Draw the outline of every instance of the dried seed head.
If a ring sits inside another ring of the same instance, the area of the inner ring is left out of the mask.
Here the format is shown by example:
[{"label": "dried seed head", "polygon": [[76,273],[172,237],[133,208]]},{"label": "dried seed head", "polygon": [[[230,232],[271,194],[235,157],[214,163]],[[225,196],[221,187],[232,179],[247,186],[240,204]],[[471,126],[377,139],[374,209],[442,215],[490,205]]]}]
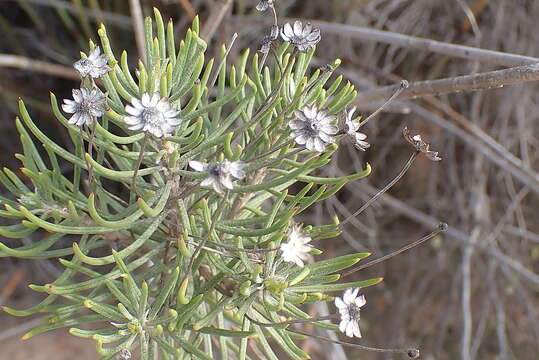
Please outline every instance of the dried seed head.
[{"label": "dried seed head", "polygon": [[81,77],[89,76],[93,78],[99,78],[104,75],[112,68],[107,64],[108,62],[106,55],[101,53],[99,46],[96,46],[87,58],[82,58],[73,64],[74,67]]},{"label": "dried seed head", "polygon": [[104,113],[106,100],[104,95],[99,89],[93,89],[91,90],[84,88],[72,90],[73,100],[68,99],[64,99],[64,104],[62,104],[62,109],[67,113],[73,114],[68,121],[70,124],[78,126],[89,125],[97,118],[101,117]]},{"label": "dried seed head", "polygon": [[410,130],[405,126],[403,130],[403,135],[407,142],[408,142],[414,147],[416,151],[425,154],[431,161],[438,161],[443,160],[438,156],[438,152],[432,151],[430,149],[430,144],[429,144],[422,140],[421,135],[410,135]]},{"label": "dried seed head", "polygon": [[267,10],[268,8],[272,8],[274,6],[273,1],[274,0],[260,0],[256,7],[257,10],[263,12]]}]

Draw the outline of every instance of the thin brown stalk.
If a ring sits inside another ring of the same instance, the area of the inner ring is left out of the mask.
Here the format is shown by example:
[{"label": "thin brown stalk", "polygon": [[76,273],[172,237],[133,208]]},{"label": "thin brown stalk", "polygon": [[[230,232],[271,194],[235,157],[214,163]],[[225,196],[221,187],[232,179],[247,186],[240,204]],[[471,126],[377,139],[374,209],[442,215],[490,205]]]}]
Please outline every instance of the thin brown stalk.
[{"label": "thin brown stalk", "polygon": [[213,6],[211,7],[210,14],[201,32],[201,38],[205,40],[208,44],[211,41],[216,32],[218,28],[221,24],[227,12],[233,3],[232,0],[217,0]]},{"label": "thin brown stalk", "polygon": [[[413,99],[427,96],[440,95],[465,91],[473,91],[498,88],[505,86],[519,84],[527,82],[539,80],[539,63],[531,65],[518,66],[506,69],[456,77],[410,83],[410,86],[395,98],[400,100]],[[398,85],[391,85],[361,92],[358,95],[355,101],[358,104],[363,104],[382,101],[390,96],[401,87]]]},{"label": "thin brown stalk", "polygon": [[189,0],[178,0],[178,2],[190,18],[192,21],[196,16],[196,12],[191,3]]},{"label": "thin brown stalk", "polygon": [[23,56],[4,54],[0,54],[0,67],[7,67],[30,71],[63,78],[76,80],[80,80],[79,76],[73,68],[61,65],[49,63],[43,61],[33,60]]},{"label": "thin brown stalk", "polygon": [[145,37],[144,22],[141,5],[139,0],[129,0],[132,21],[134,29],[135,37],[137,48],[139,54],[139,58],[146,64],[146,44]]}]

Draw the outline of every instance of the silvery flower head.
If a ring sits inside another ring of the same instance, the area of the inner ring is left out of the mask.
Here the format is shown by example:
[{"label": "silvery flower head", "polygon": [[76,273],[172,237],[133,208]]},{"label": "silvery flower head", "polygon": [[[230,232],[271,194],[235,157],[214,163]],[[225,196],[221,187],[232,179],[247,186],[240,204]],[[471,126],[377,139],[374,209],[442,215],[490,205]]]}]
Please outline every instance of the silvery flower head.
[{"label": "silvery flower head", "polygon": [[309,23],[304,25],[299,21],[295,21],[293,25],[286,23],[281,31],[281,36],[284,41],[292,43],[300,52],[304,52],[308,51],[311,47],[315,46],[321,39],[320,29],[311,27],[313,26]]},{"label": "silvery flower head", "polygon": [[256,7],[257,10],[263,12],[267,10],[269,8],[274,6],[273,1],[274,0],[260,0]]},{"label": "silvery flower head", "polygon": [[339,326],[340,331],[350,337],[354,337],[360,338],[362,337],[359,326],[360,314],[360,308],[366,304],[366,300],[363,294],[358,296],[359,288],[353,289],[350,288],[345,291],[342,299],[338,297],[335,300],[335,304],[340,314],[340,318],[341,320]]},{"label": "silvery flower head", "polygon": [[62,109],[67,113],[73,114],[70,118],[68,122],[73,125],[80,126],[92,124],[95,119],[104,115],[104,113],[106,100],[104,95],[100,90],[96,89],[89,90],[85,88],[73,89],[72,92],[74,100],[64,99],[64,104],[62,104]]},{"label": "silvery flower head", "polygon": [[299,267],[303,267],[305,261],[311,259],[310,251],[314,248],[309,244],[312,239],[307,233],[302,230],[302,224],[294,223],[288,233],[288,242],[280,244],[280,250],[282,253],[282,257],[285,262],[294,263]]},{"label": "silvery flower head", "polygon": [[74,67],[80,75],[82,77],[90,76],[93,78],[99,78],[111,70],[107,63],[108,61],[106,55],[101,53],[99,46],[96,46],[87,58],[81,59],[74,63]]},{"label": "silvery flower head", "polygon": [[241,180],[246,176],[244,169],[247,165],[246,163],[239,161],[232,162],[225,160],[220,163],[205,163],[198,161],[189,161],[189,166],[199,172],[207,172],[207,177],[199,185],[203,187],[212,187],[217,193],[222,194],[227,190],[233,190],[233,179]]},{"label": "silvery flower head", "polygon": [[354,118],[354,114],[357,108],[355,107],[346,112],[345,124],[345,129],[346,133],[352,140],[355,147],[359,150],[364,151],[371,146],[369,143],[364,140],[368,137],[363,133],[358,131],[360,127],[360,122],[358,118]]},{"label": "silvery flower head", "polygon": [[430,160],[434,161],[438,161],[443,160],[438,156],[438,152],[429,150],[431,145],[422,140],[421,135],[417,135],[411,136],[408,128],[404,127],[403,131],[403,135],[406,140],[414,147],[416,151],[425,154]]},{"label": "silvery flower head", "polygon": [[311,151],[322,152],[326,150],[326,144],[335,143],[334,135],[338,133],[339,129],[333,123],[337,117],[329,115],[326,110],[320,110],[316,104],[311,105],[313,106],[306,106],[302,109],[294,112],[296,119],[289,122],[289,127],[293,130],[291,134],[297,144],[303,145]]},{"label": "silvery flower head", "polygon": [[129,130],[142,131],[146,132],[158,138],[171,134],[174,130],[183,120],[179,117],[180,111],[173,109],[167,98],[161,98],[159,93],[156,92],[151,95],[145,92],[140,100],[136,98],[132,98],[131,105],[126,105],[125,110],[130,116],[124,117],[124,121],[129,125]]},{"label": "silvery flower head", "polygon": [[120,359],[118,360],[127,360],[131,359],[132,355],[129,349],[124,348],[120,350],[118,358]]}]

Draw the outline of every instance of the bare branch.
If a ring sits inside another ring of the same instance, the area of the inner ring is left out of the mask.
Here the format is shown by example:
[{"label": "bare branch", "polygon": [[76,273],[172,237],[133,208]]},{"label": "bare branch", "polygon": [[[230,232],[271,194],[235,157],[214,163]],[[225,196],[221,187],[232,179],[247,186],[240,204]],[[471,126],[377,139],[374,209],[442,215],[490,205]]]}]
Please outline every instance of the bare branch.
[{"label": "bare branch", "polygon": [[146,47],[145,36],[144,23],[142,11],[141,6],[139,0],[129,0],[130,10],[131,8],[131,14],[134,30],[137,47],[140,59],[146,64]]},{"label": "bare branch", "polygon": [[502,52],[448,43],[386,31],[378,30],[362,27],[317,21],[311,21],[311,23],[317,26],[324,32],[339,35],[349,36],[353,38],[368,41],[381,42],[418,50],[432,52],[446,55],[451,57],[455,57],[478,61],[483,63],[487,63],[504,66],[516,66],[527,65],[539,62],[539,58],[537,58]]},{"label": "bare branch", "polygon": [[215,3],[211,8],[210,14],[206,22],[204,27],[201,32],[201,38],[205,40],[208,44],[210,42],[221,23],[226,13],[229,9],[232,4],[232,0],[215,0],[216,5]]},{"label": "bare branch", "polygon": [[0,54],[0,67],[7,67],[20,69],[64,78],[76,80],[80,78],[73,68],[61,65],[49,63],[43,61],[33,60],[23,56],[4,54]]},{"label": "bare branch", "polygon": [[179,3],[187,14],[191,19],[192,21],[196,16],[196,12],[189,0],[178,0]]},{"label": "bare branch", "polygon": [[[465,91],[471,91],[498,88],[509,85],[513,85],[531,81],[535,81],[539,80],[539,62],[538,64],[519,66],[501,70],[449,78],[411,83],[409,87],[400,93],[396,98],[400,100],[411,99],[434,95],[440,95]],[[361,92],[357,95],[356,102],[359,104],[363,104],[385,100],[399,89],[399,85],[391,85]]]}]

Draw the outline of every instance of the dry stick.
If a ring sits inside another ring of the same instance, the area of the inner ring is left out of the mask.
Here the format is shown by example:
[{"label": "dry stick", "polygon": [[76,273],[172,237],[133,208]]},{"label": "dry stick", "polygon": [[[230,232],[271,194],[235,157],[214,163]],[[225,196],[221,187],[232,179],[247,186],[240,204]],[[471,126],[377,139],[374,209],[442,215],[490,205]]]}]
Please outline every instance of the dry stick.
[{"label": "dry stick", "polygon": [[409,88],[409,82],[406,80],[402,80],[399,85],[398,87],[388,99],[375,111],[359,124],[359,128],[366,124],[370,120],[380,113],[383,110],[406,89]]},{"label": "dry stick", "polygon": [[146,53],[146,45],[145,36],[144,23],[142,11],[141,6],[139,0],[129,0],[129,4],[131,12],[131,16],[132,20],[139,57],[143,62],[145,64],[147,64]]},{"label": "dry stick", "polygon": [[312,24],[318,27],[325,33],[334,34],[369,41],[386,43],[417,50],[437,53],[446,55],[451,57],[455,57],[504,66],[517,66],[536,63],[539,62],[539,58],[537,58],[467,46],[454,44],[423,38],[405,35],[392,32],[362,27],[317,21],[311,21]]},{"label": "dry stick", "polygon": [[397,353],[406,354],[410,358],[414,359],[419,357],[419,350],[415,349],[390,349],[378,348],[370,347],[358,344],[350,343],[338,340],[334,340],[329,338],[304,332],[294,329],[289,331],[304,335],[310,337],[342,345],[356,348],[361,350],[374,352],[385,353]]},{"label": "dry stick", "polygon": [[232,4],[232,0],[216,0],[217,4],[215,4],[211,7],[210,14],[208,18],[204,27],[201,32],[201,38],[209,43],[215,34],[216,30],[220,25],[226,13],[229,9]]},{"label": "dry stick", "polygon": [[23,56],[4,54],[0,54],[0,67],[7,67],[25,70],[29,70],[30,71],[68,79],[80,80],[80,77],[73,68],[61,65],[54,64],[42,61],[33,60]]},{"label": "dry stick", "polygon": [[178,0],[178,2],[182,8],[183,8],[190,18],[192,21],[196,16],[196,12],[191,4],[189,0]]},{"label": "dry stick", "polygon": [[[440,95],[465,91],[472,91],[497,88],[509,85],[513,85],[527,82],[539,80],[539,62],[538,64],[519,66],[501,70],[441,79],[411,83],[409,87],[402,92],[396,99],[403,100],[435,95]],[[392,94],[399,89],[399,85],[392,85],[364,91],[359,93],[355,101],[358,104],[363,104],[381,101],[387,98]]]},{"label": "dry stick", "polygon": [[417,247],[423,244],[429,240],[435,237],[442,232],[446,231],[449,226],[445,223],[440,223],[436,229],[430,233],[414,242],[407,245],[391,253],[374,260],[367,263],[351,269],[346,272],[342,274],[341,279],[342,278],[358,271],[360,271],[388,260],[394,257]]},{"label": "dry stick", "polygon": [[[493,256],[496,260],[512,269],[534,284],[539,286],[539,276],[526,268],[524,265],[504,254],[494,247],[477,244],[471,244],[470,240],[470,236],[456,228],[448,225],[446,232],[449,236],[462,243],[470,246],[470,244],[484,253]],[[438,219],[426,214],[415,208],[387,194],[380,197],[380,202],[391,207],[399,213],[408,218],[426,226],[431,227],[437,226],[440,222]],[[373,193],[378,192],[378,190],[366,184],[361,185]]]},{"label": "dry stick", "polygon": [[377,193],[370,199],[358,210],[351,215],[339,224],[339,227],[341,227],[348,222],[353,218],[360,214],[379,198],[383,194],[386,192],[400,180],[404,176],[411,166],[416,158],[420,151],[414,151],[402,169],[396,177],[392,180],[381,190]]}]

